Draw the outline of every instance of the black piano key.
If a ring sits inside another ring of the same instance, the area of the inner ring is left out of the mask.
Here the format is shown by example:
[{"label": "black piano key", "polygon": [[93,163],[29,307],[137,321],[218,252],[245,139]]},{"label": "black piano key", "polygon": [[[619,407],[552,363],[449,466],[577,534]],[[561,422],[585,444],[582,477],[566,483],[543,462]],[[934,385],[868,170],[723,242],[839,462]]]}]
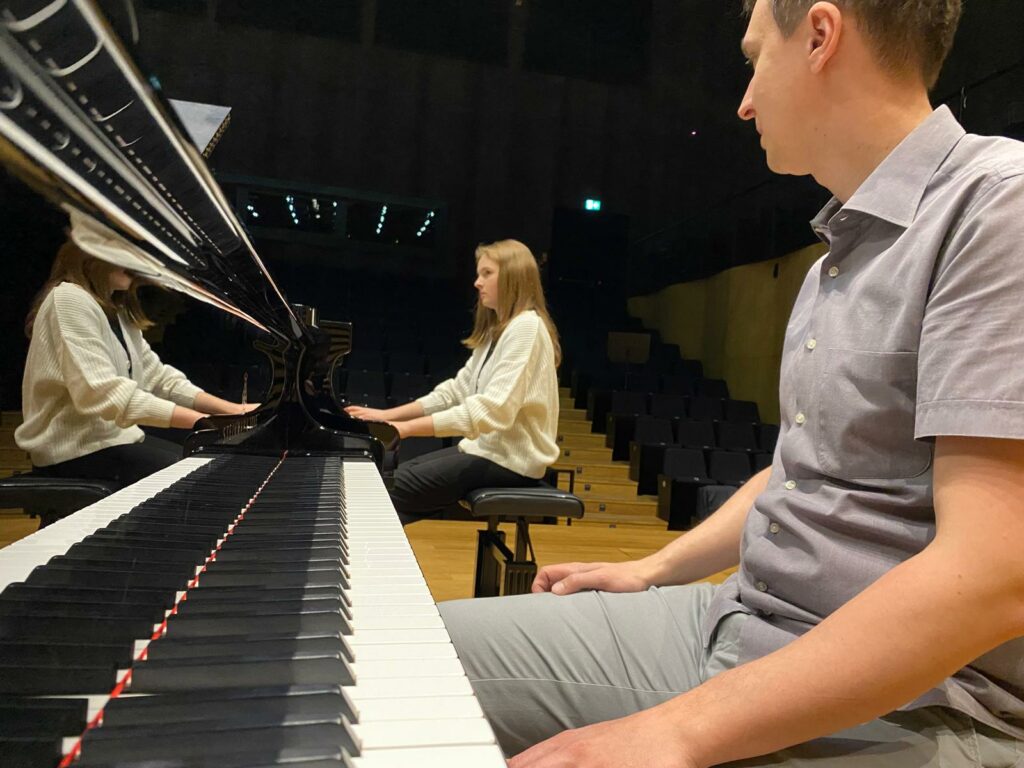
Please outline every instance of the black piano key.
[{"label": "black piano key", "polygon": [[77,736],[85,729],[87,722],[88,701],[84,698],[40,698],[0,696],[0,738],[12,736]]},{"label": "black piano key", "polygon": [[277,586],[288,587],[307,587],[339,585],[348,590],[349,582],[345,575],[338,570],[328,569],[278,571],[259,573],[248,571],[234,571],[226,569],[218,571],[206,571],[199,576],[199,586],[222,587],[248,587],[252,586],[271,587]]},{"label": "black piano key", "polygon": [[35,568],[27,578],[25,583],[32,585],[73,586],[118,589],[159,589],[182,590],[194,572],[195,568],[176,569],[172,571],[155,569],[144,570],[140,567],[114,569],[110,564],[102,563],[77,565],[59,558],[53,558],[46,565]]},{"label": "black piano key", "polygon": [[0,737],[0,765],[4,768],[53,768],[58,765],[62,757],[62,735],[47,736]]},{"label": "black piano key", "polygon": [[174,603],[176,590],[172,589],[157,590],[89,588],[50,586],[21,583],[14,583],[5,588],[0,597],[24,600],[58,600],[64,602],[93,602],[143,604],[170,608]]},{"label": "black piano key", "polygon": [[333,562],[348,564],[348,556],[342,548],[336,547],[317,546],[305,548],[271,548],[265,549],[241,547],[225,547],[218,551],[215,559],[217,563],[256,563],[265,564],[294,562],[299,563]]},{"label": "black piano key", "polygon": [[155,765],[153,761],[145,758],[134,760],[120,760],[112,762],[87,760],[75,762],[85,768],[285,768],[353,768],[353,764],[346,750],[330,745],[318,747],[302,747],[277,750],[270,753],[241,751],[235,754],[223,755],[176,757],[171,765],[163,764]]},{"label": "black piano key", "polygon": [[142,603],[68,602],[61,600],[22,598],[10,598],[5,595],[0,595],[0,618],[22,616],[30,616],[64,618],[138,619],[148,621],[150,625],[162,622],[166,609],[151,603]]},{"label": "black piano key", "polygon": [[11,615],[0,617],[0,639],[40,640],[74,638],[89,642],[115,642],[133,639],[150,638],[154,629],[153,624],[144,620],[129,618],[114,619],[106,618],[95,618]]},{"label": "black piano key", "polygon": [[0,663],[0,695],[42,696],[76,694],[105,694],[110,692],[116,684],[116,667],[112,664],[101,666],[83,666],[75,664],[57,667],[53,666],[10,666]]},{"label": "black piano key", "polygon": [[[140,559],[123,560],[115,558],[72,556],[70,553],[54,557],[42,567],[48,568],[52,567],[86,571],[91,570],[116,571],[129,574],[151,574],[157,576],[163,575],[166,583],[171,575],[179,581],[194,574],[197,566],[190,562],[157,562]],[[160,582],[155,578],[147,580],[139,578],[126,580],[134,586],[147,586]],[[113,582],[120,587],[121,581]],[[31,578],[25,581],[31,582]]]},{"label": "black piano key", "polygon": [[339,632],[344,635],[352,634],[351,626],[339,610],[293,614],[282,614],[238,616],[228,615],[209,616],[199,615],[193,616],[183,615],[175,616],[168,622],[166,637],[210,637],[251,634],[255,636],[274,635],[285,633],[326,633]]},{"label": "black piano key", "polygon": [[105,559],[130,563],[140,561],[153,564],[162,564],[166,563],[199,565],[205,561],[209,552],[190,547],[184,548],[149,546],[131,546],[108,543],[88,537],[86,539],[71,546],[65,556],[72,559],[82,560]]},{"label": "black piano key", "polygon": [[350,663],[354,661],[354,653],[341,633],[335,633],[266,636],[259,638],[248,636],[228,636],[213,638],[174,638],[165,636],[148,645],[147,657],[154,660],[205,657],[236,653],[241,655],[278,654],[309,652],[339,653]]},{"label": "black piano key", "polygon": [[210,615],[240,615],[251,616],[282,613],[295,614],[317,612],[328,610],[341,612],[346,618],[351,619],[351,610],[346,602],[337,597],[319,597],[294,600],[244,600],[236,601],[184,600],[177,606],[177,616]]},{"label": "black piano key", "polygon": [[290,686],[259,686],[248,688],[211,690],[153,695],[123,695],[108,701],[104,709],[104,724],[113,726],[136,725],[151,725],[163,723],[202,721],[210,719],[230,719],[250,707],[260,709],[267,713],[282,712],[297,714],[342,714],[355,723],[355,709],[346,692],[339,684],[318,683],[312,685]]},{"label": "black piano key", "polygon": [[148,660],[136,663],[132,672],[131,691],[135,693],[157,693],[260,686],[290,686],[312,684],[327,680],[346,685],[354,685],[354,674],[341,654],[306,653],[301,652],[276,656],[224,656],[184,659]]},{"label": "black piano key", "polygon": [[100,666],[109,664],[125,669],[132,663],[134,642],[129,641],[118,644],[100,643],[85,643],[71,639],[50,638],[44,642],[16,642],[4,641],[0,642],[0,662],[9,666],[19,665],[61,667],[76,663],[87,666]]},{"label": "black piano key", "polygon": [[188,591],[188,600],[197,602],[208,601],[242,600],[251,601],[280,600],[291,600],[322,597],[337,597],[351,604],[348,594],[338,585],[302,587],[280,587],[270,586],[248,587],[214,587],[200,585]]},{"label": "black piano key", "polygon": [[343,718],[305,716],[289,717],[284,725],[275,725],[274,721],[266,722],[250,721],[250,727],[240,728],[224,727],[217,723],[164,724],[152,726],[104,727],[92,729],[85,734],[81,756],[77,765],[83,767],[102,762],[148,759],[156,761],[238,753],[241,744],[251,754],[262,754],[283,749],[336,747],[358,756],[357,740],[347,721]]}]

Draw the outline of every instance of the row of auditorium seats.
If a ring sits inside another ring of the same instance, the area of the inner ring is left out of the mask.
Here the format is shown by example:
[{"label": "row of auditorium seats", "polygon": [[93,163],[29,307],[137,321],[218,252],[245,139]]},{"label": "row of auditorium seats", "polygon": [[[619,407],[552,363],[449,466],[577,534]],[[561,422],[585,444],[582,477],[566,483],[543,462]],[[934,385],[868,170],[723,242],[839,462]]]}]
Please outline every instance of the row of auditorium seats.
[{"label": "row of auditorium seats", "polygon": [[669,530],[689,529],[716,510],[717,504],[746,482],[753,474],[771,465],[771,454],[756,454],[752,456],[746,454],[720,450],[705,452],[696,449],[670,448],[664,455],[661,472],[657,475],[658,515],[668,523]]},{"label": "row of auditorium seats", "polygon": [[747,423],[691,421],[685,420],[674,421],[653,417],[641,417],[637,423],[633,439],[628,444],[629,478],[638,483],[637,494],[644,495],[656,493],[656,477],[664,471],[663,463],[666,453],[673,448],[681,448],[709,453],[722,451],[749,456],[756,464],[770,461],[778,436],[778,427],[774,425],[755,425]]}]

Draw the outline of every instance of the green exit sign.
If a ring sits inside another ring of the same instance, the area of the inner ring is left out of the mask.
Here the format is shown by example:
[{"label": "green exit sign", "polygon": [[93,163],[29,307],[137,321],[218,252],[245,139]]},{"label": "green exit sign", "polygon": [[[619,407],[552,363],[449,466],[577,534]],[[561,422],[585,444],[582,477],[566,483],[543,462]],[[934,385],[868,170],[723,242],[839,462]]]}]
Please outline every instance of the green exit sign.
[{"label": "green exit sign", "polygon": [[590,211],[600,211],[602,206],[601,200],[597,199],[585,199],[585,210]]}]

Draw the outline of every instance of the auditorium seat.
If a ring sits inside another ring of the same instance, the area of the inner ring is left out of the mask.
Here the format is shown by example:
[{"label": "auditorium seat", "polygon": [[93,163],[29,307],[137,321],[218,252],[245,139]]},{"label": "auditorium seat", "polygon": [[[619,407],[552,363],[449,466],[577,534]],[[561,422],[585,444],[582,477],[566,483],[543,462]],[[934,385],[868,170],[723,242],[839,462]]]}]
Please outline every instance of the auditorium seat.
[{"label": "auditorium seat", "polygon": [[[603,402],[596,401],[592,421],[592,432],[602,433],[614,435],[617,430],[617,423],[620,418],[628,421],[633,417],[647,414],[647,394],[640,392],[623,392],[617,391],[611,393],[607,406],[607,412]],[[612,436],[606,439],[606,446],[614,448]],[[628,439],[624,445],[628,446]],[[622,458],[628,458],[628,454]]]},{"label": "auditorium seat", "polygon": [[666,450],[675,445],[670,419],[651,417],[638,417],[635,424],[633,439],[628,443],[628,457],[630,462],[629,479],[638,483],[637,494],[642,495],[657,493],[657,476],[662,470]]},{"label": "auditorium seat", "polygon": [[676,394],[656,393],[651,396],[650,403],[650,415],[665,418],[669,418],[686,417],[688,413],[687,407],[688,403],[688,399],[685,395]]},{"label": "auditorium seat", "polygon": [[345,356],[343,365],[346,370],[351,371],[372,371],[381,372],[385,371],[384,357],[381,350],[365,347],[360,349],[355,349]]},{"label": "auditorium seat", "polygon": [[424,396],[432,391],[431,378],[423,374],[399,373],[392,375],[390,395],[392,402],[396,405],[402,405]]},{"label": "auditorium seat", "polygon": [[747,422],[739,423],[723,421],[716,424],[717,438],[718,447],[724,450],[749,454],[759,453],[760,449],[758,445],[753,424]]},{"label": "auditorium seat", "polygon": [[752,475],[752,468],[751,461],[748,455],[731,451],[718,450],[708,453],[708,473],[717,483],[725,485],[732,485],[737,487],[749,480]]},{"label": "auditorium seat", "polygon": [[691,419],[699,421],[716,421],[724,419],[723,400],[717,397],[707,396],[700,395],[690,398],[689,405],[689,415]]},{"label": "auditorium seat", "polygon": [[753,455],[754,471],[756,473],[772,466],[774,457],[772,453],[760,452]]},{"label": "auditorium seat", "polygon": [[697,377],[686,374],[671,374],[662,376],[661,389],[662,393],[689,396],[694,394]]},{"label": "auditorium seat", "polygon": [[724,401],[724,420],[731,422],[744,422],[755,424],[760,421],[759,409],[756,402],[735,400],[728,399]]},{"label": "auditorium seat", "polygon": [[385,374],[381,371],[361,370],[349,370],[346,377],[345,386],[345,392],[350,397],[356,393],[384,399],[387,395],[387,387]]},{"label": "auditorium seat", "polygon": [[676,429],[676,442],[683,448],[689,448],[709,451],[717,447],[717,440],[713,425],[710,421],[679,420],[675,423]]},{"label": "auditorium seat", "polygon": [[669,530],[682,530],[690,527],[695,512],[698,488],[715,483],[708,475],[703,452],[699,450],[680,448],[669,448],[665,453],[662,471],[657,478],[658,508],[658,517],[667,522]]},{"label": "auditorium seat", "polygon": [[388,362],[387,370],[393,374],[407,373],[408,374],[424,374],[426,371],[426,358],[421,354],[417,352],[405,351],[396,351],[392,350],[387,354]]},{"label": "auditorium seat", "polygon": [[707,397],[723,399],[728,399],[730,395],[727,384],[723,379],[717,379],[702,378],[697,380],[696,387],[696,394]]},{"label": "auditorium seat", "polygon": [[764,451],[770,453],[774,453],[779,435],[780,429],[778,425],[770,424],[761,424],[758,431],[759,447]]}]

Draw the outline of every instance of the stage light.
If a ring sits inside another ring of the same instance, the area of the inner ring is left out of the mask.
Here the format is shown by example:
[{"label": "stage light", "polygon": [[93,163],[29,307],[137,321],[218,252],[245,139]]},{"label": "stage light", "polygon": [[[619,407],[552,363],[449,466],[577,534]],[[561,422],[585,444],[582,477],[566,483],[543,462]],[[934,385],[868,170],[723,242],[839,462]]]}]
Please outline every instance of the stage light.
[{"label": "stage light", "polygon": [[590,211],[600,211],[602,206],[601,200],[597,199],[591,199],[589,198],[585,200],[585,210]]}]

